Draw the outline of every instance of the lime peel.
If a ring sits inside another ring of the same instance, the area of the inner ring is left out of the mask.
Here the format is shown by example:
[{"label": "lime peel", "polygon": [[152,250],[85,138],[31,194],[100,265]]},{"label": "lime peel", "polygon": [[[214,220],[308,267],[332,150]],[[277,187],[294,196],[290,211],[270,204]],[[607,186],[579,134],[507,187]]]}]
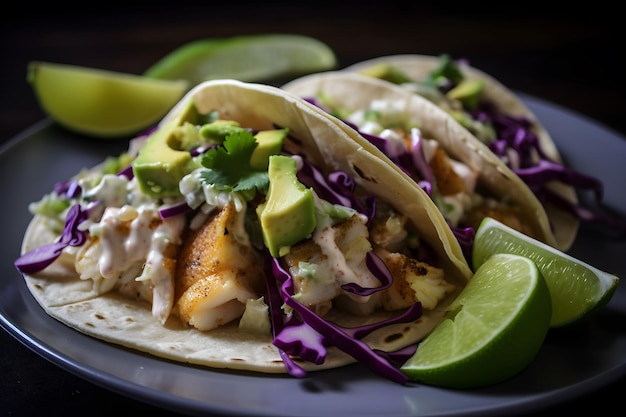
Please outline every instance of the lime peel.
[{"label": "lime peel", "polygon": [[537,355],[548,333],[551,314],[551,302],[548,287],[535,263],[525,257],[509,254],[496,254],[485,261],[457,298],[449,307],[443,319],[419,345],[416,352],[401,368],[410,380],[436,386],[464,389],[496,384],[514,376],[530,365]]},{"label": "lime peel", "polygon": [[536,263],[547,283],[550,290],[553,308],[551,323],[551,327],[559,327],[579,322],[608,303],[615,292],[619,281],[617,276],[600,270],[559,250],[519,232],[492,218],[484,218],[476,232],[474,243],[472,264],[475,269],[479,267],[494,253],[512,253],[528,257]]},{"label": "lime peel", "polygon": [[186,80],[157,80],[137,75],[79,66],[37,61],[33,61],[28,64],[27,79],[33,89],[39,103],[46,114],[58,123],[70,130],[93,137],[108,138],[128,137],[154,125],[177,103],[190,86]]},{"label": "lime peel", "polygon": [[283,77],[301,75],[333,69],[338,65],[336,56],[330,47],[317,39],[303,35],[279,34],[246,35],[224,38],[210,38],[197,40],[183,45],[169,53],[145,71],[144,76],[157,79],[186,79],[193,85],[209,80],[226,78],[249,82],[257,82],[273,80]]}]

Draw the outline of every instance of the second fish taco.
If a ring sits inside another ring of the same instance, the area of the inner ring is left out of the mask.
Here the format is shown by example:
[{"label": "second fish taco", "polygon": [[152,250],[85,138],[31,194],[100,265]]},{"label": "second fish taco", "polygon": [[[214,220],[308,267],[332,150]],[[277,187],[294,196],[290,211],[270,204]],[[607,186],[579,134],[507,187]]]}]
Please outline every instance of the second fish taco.
[{"label": "second fish taco", "polygon": [[579,204],[577,190],[591,190],[601,200],[602,185],[595,179],[576,172],[566,167],[552,138],[541,122],[517,94],[491,75],[473,66],[466,60],[454,59],[449,55],[434,56],[417,54],[405,54],[379,57],[356,63],[344,70],[384,80],[425,98],[443,109],[502,160],[510,169],[520,176],[537,197],[549,216],[555,238],[555,246],[563,251],[569,249],[575,240],[581,222],[592,222],[605,223],[611,227],[616,224],[615,220],[600,213],[593,213]]},{"label": "second fish taco", "polygon": [[358,141],[376,144],[376,152],[413,180],[415,187],[423,188],[430,196],[448,223],[456,232],[460,242],[469,239],[464,247],[468,256],[471,249],[471,230],[475,230],[485,216],[492,217],[528,235],[553,246],[557,246],[557,240],[546,212],[538,199],[524,182],[481,142],[443,110],[426,99],[382,80],[344,71],[333,71],[301,77],[285,85],[284,89],[311,101],[336,120],[341,121],[347,132]]},{"label": "second fish taco", "polygon": [[25,234],[22,256],[15,262],[35,298],[50,316],[90,336],[177,361],[212,367],[303,376],[305,371],[332,368],[358,361],[380,375],[403,384],[407,377],[397,369],[413,346],[433,328],[472,274],[456,239],[430,198],[390,165],[374,155],[371,144],[360,144],[311,104],[278,88],[229,80],[204,82],[190,91],[153,132],[133,140],[127,153],[76,174],[30,207],[35,217]]}]

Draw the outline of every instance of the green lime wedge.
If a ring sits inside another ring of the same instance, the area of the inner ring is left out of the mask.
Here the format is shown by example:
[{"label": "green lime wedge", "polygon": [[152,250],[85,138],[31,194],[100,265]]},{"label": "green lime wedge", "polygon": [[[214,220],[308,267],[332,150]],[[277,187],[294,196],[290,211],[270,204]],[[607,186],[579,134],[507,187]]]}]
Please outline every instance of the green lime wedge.
[{"label": "green lime wedge", "polygon": [[136,75],[102,70],[79,66],[57,64],[48,62],[34,61],[28,64],[27,73],[27,80],[30,84],[43,111],[58,123],[73,131],[90,136],[104,138],[113,138],[130,136],[154,125],[177,103],[190,86],[186,80],[158,80]]},{"label": "green lime wedge", "polygon": [[474,269],[478,268],[492,255],[498,253],[511,253],[525,256],[535,262],[546,280],[549,288],[552,300],[552,310],[551,327],[558,327],[580,321],[599,308],[606,305],[616,290],[619,280],[617,276],[602,271],[592,266],[554,248],[527,236],[491,218],[485,218],[480,225],[476,232],[472,260]]},{"label": "green lime wedge", "polygon": [[250,82],[261,82],[333,69],[337,67],[336,56],[329,46],[318,40],[307,36],[291,34],[266,34],[231,37],[227,38],[208,38],[191,42],[176,49],[158,61],[143,74],[147,77],[161,79],[186,79],[193,85],[209,80],[227,78]]},{"label": "green lime wedge", "polygon": [[496,254],[484,262],[457,298],[448,308],[442,320],[419,345],[416,352],[401,368],[410,380],[440,387],[465,389],[495,384],[510,378],[522,371],[534,360],[548,332],[551,313],[551,303],[548,286],[534,262],[525,257],[509,254]]}]

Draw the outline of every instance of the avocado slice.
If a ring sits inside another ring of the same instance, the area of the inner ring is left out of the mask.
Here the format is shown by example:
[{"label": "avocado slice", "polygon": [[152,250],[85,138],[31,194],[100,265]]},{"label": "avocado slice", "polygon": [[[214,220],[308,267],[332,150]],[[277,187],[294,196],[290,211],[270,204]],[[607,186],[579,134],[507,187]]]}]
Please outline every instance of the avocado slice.
[{"label": "avocado slice", "polygon": [[390,82],[394,84],[401,84],[408,83],[412,81],[410,77],[403,72],[398,68],[394,66],[386,64],[379,64],[365,69],[361,71],[361,74],[371,77],[376,78]]},{"label": "avocado slice", "polygon": [[200,129],[200,133],[201,137],[215,143],[222,143],[227,136],[231,134],[241,132],[239,131],[245,130],[238,122],[234,121],[226,120],[222,120],[218,119],[210,123],[204,124]]},{"label": "avocado slice", "polygon": [[198,119],[198,114],[192,100],[187,107],[165,125],[160,127],[148,137],[146,143],[132,163],[133,172],[143,193],[157,198],[180,196],[179,183],[183,176],[191,171],[192,158],[189,152],[178,149],[178,139],[175,134],[176,130],[186,122],[193,122]]},{"label": "avocado slice", "polygon": [[297,170],[295,160],[288,156],[278,155],[271,155],[269,159],[268,167],[269,183],[269,189],[266,201],[257,207],[256,212],[261,225],[264,243],[273,257],[283,256],[289,252],[291,246],[310,236],[317,224],[314,196],[312,189],[306,187],[298,181],[296,174]]},{"label": "avocado slice", "polygon": [[473,109],[477,106],[484,87],[484,82],[481,80],[470,80],[464,79],[454,88],[447,92],[446,96],[451,99],[460,101],[466,109]]},{"label": "avocado slice", "polygon": [[250,161],[250,165],[252,169],[263,171],[267,170],[269,162],[269,157],[280,153],[282,149],[284,141],[288,134],[289,129],[280,129],[259,131],[255,136],[255,138],[258,144],[251,156]]}]

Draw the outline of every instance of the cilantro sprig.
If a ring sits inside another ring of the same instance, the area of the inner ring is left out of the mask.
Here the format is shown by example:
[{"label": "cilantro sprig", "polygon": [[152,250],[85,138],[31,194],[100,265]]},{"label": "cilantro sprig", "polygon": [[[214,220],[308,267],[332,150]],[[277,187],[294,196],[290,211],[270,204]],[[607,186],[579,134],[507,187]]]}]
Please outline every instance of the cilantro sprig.
[{"label": "cilantro sprig", "polygon": [[221,191],[249,192],[257,190],[266,194],[269,184],[269,177],[267,171],[254,170],[250,165],[250,161],[253,151],[258,145],[252,133],[246,130],[229,134],[221,145],[206,152],[201,161],[202,165],[209,169],[202,173],[203,180],[210,184],[214,184],[217,189]]}]

